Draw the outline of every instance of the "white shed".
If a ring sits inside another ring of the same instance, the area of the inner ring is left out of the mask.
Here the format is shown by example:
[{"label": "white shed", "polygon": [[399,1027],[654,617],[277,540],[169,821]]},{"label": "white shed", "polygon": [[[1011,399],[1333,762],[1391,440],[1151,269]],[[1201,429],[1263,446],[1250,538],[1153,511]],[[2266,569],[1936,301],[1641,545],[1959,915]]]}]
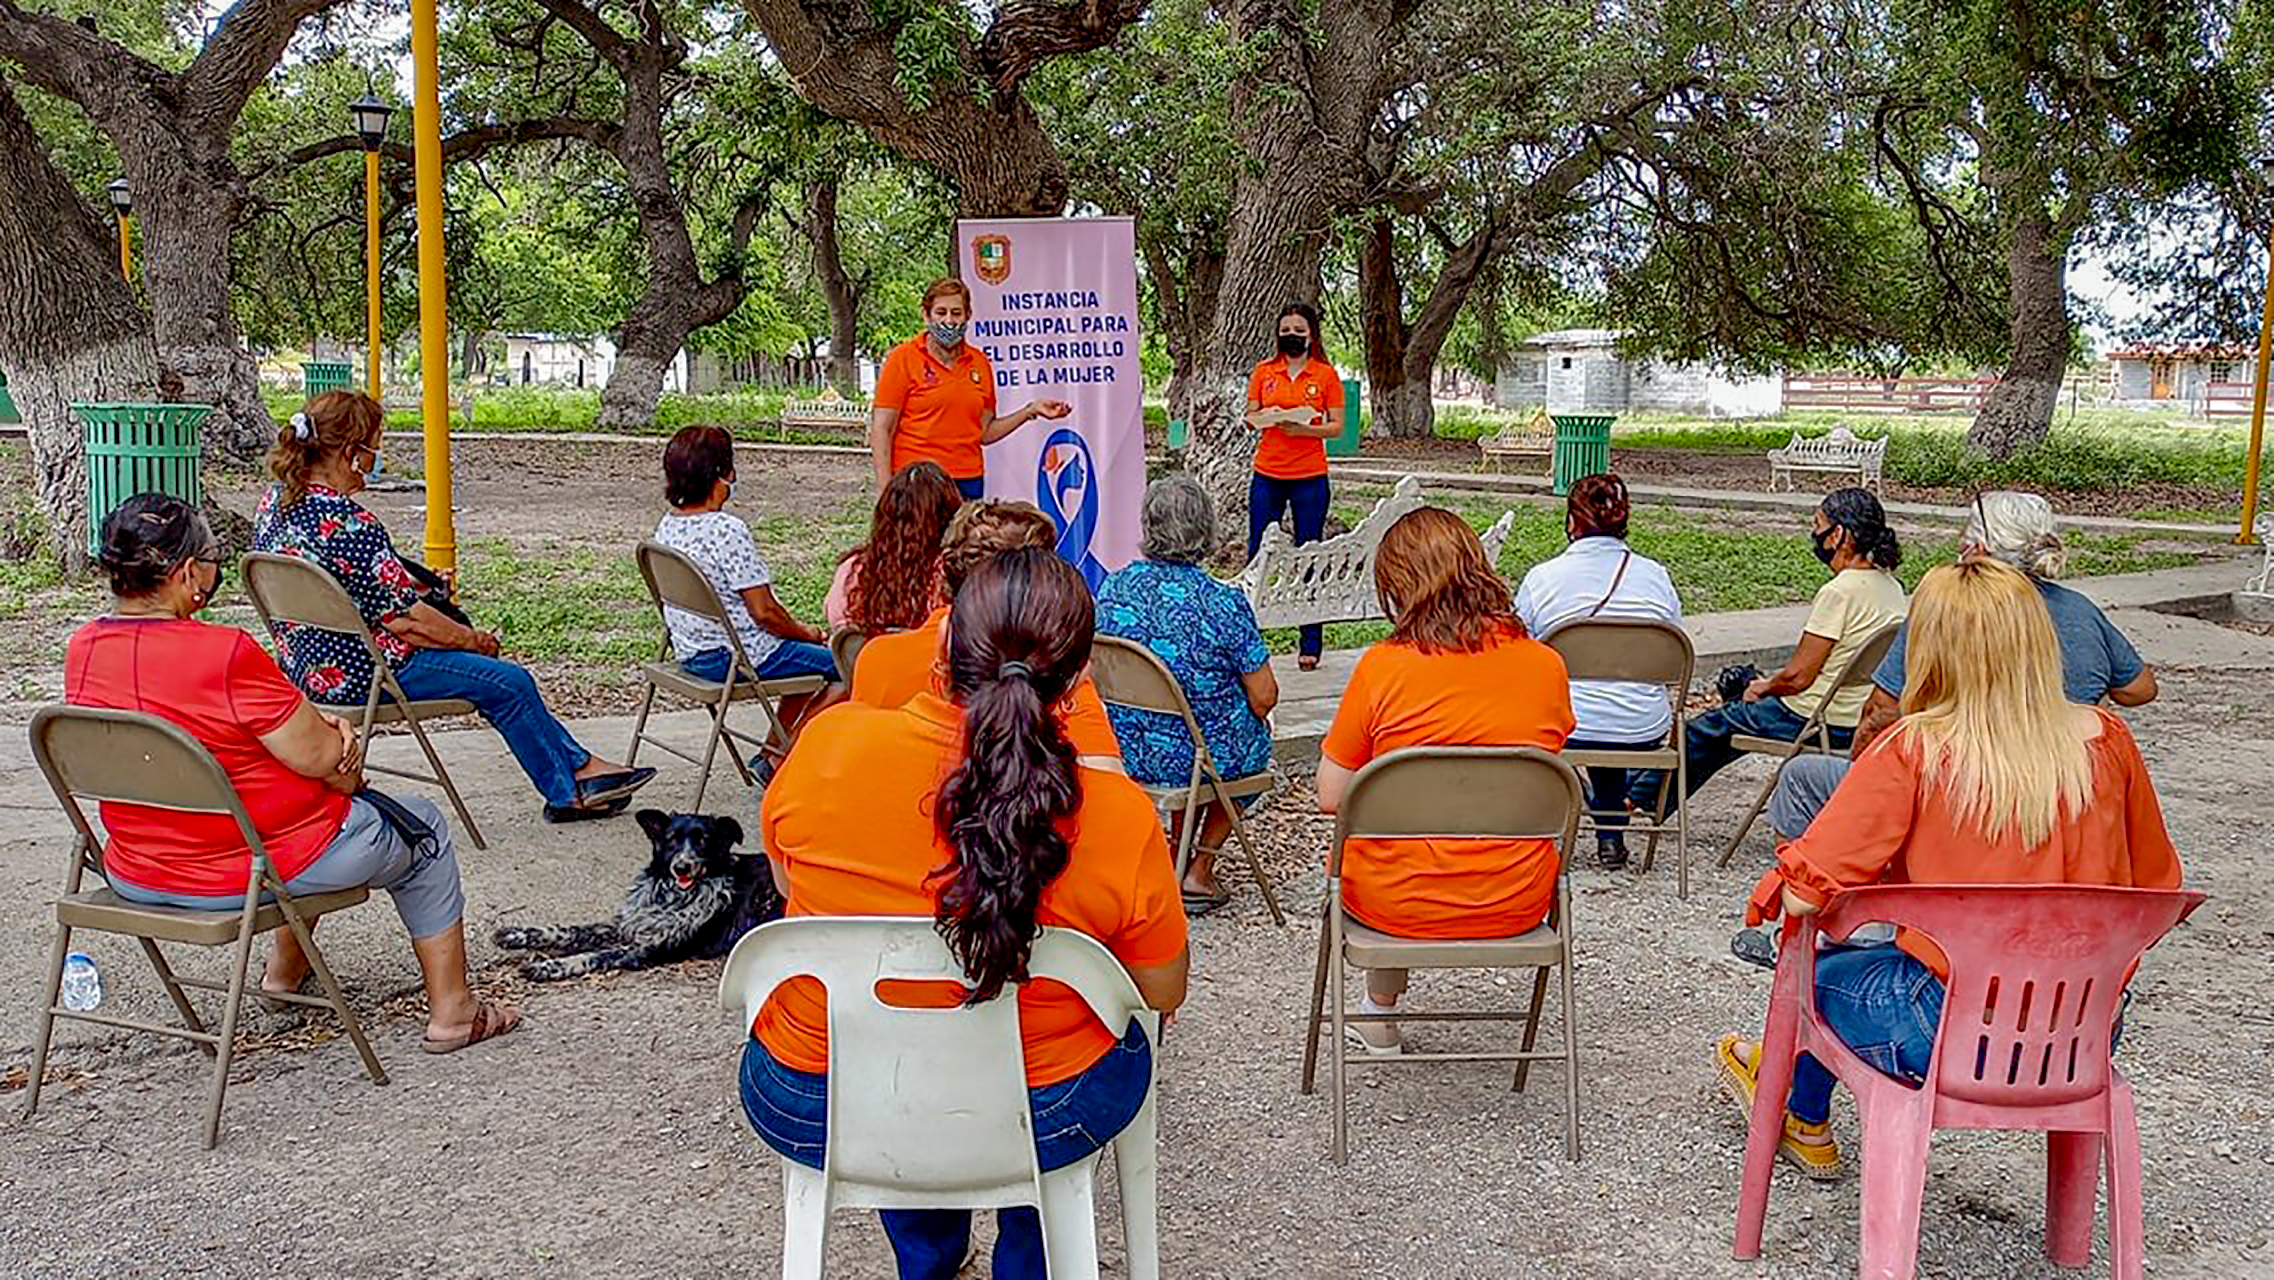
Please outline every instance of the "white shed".
[{"label": "white shed", "polygon": [[1537,334],[1520,342],[1516,354],[1503,366],[1497,384],[1497,401],[1503,406],[1543,405],[1551,412],[1617,413],[1646,410],[1721,418],[1774,416],[1782,410],[1782,379],[1774,375],[1755,377],[1729,376],[1702,362],[1675,363],[1652,358],[1630,359],[1617,350],[1622,331],[1611,329],[1570,329]]}]

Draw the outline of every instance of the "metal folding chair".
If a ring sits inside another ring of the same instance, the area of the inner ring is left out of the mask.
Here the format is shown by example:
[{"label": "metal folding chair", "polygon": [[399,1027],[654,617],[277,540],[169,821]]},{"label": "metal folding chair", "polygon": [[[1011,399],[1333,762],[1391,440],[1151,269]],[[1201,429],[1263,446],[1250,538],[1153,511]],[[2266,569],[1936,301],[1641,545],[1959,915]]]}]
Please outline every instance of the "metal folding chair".
[{"label": "metal folding chair", "polygon": [[432,773],[420,773],[378,765],[366,750],[365,770],[441,786],[471,842],[478,850],[487,847],[478,827],[421,722],[435,717],[479,714],[475,703],[462,699],[413,700],[405,693],[358,609],[336,577],[321,565],[301,557],[255,552],[244,557],[243,568],[248,594],[279,649],[290,647],[288,628],[299,626],[356,637],[365,647],[375,673],[362,705],[324,703],[311,694],[311,699],[322,709],[356,721],[359,735],[368,747],[373,726],[399,723],[408,727],[429,764]]},{"label": "metal folding chair", "polygon": [[[336,1012],[375,1084],[388,1079],[310,929],[315,918],[362,903],[369,893],[363,888],[294,897],[270,863],[260,836],[224,771],[201,744],[169,720],[134,712],[60,706],[37,712],[30,733],[33,755],[76,831],[63,893],[54,905],[57,932],[43,990],[26,1100],[26,1117],[36,1113],[57,1017],[190,1040],[212,1059],[203,1145],[215,1147],[255,936],[287,926],[311,964],[324,994],[275,993],[269,997]],[[104,877],[103,844],[80,804],[80,798],[188,813],[229,815],[250,849],[243,907],[216,912],[146,906],[121,898],[109,888],[84,889],[86,873]],[[131,936],[138,941],[187,1028],[64,1008],[58,998],[72,935],[77,929]],[[231,947],[230,975],[226,983],[176,975],[157,943]],[[186,986],[227,993],[218,1029],[209,1029],[187,997]]]},{"label": "metal folding chair", "polygon": [[[1576,772],[1564,758],[1536,747],[1419,747],[1393,751],[1370,762],[1352,778],[1340,804],[1322,908],[1323,920],[1303,1062],[1302,1092],[1313,1093],[1321,1030],[1327,1027],[1334,1122],[1332,1160],[1347,1162],[1347,1067],[1450,1061],[1516,1062],[1513,1089],[1524,1090],[1532,1061],[1561,1058],[1566,1068],[1566,1156],[1579,1159],[1577,1030],[1572,985],[1571,897],[1568,868],[1585,798]],[[1343,903],[1342,878],[1346,844],[1352,839],[1557,839],[1560,843],[1556,895],[1544,922],[1521,936],[1479,939],[1412,939],[1385,934],[1350,919]],[[1351,968],[1536,968],[1528,1012],[1489,1011],[1415,1012],[1401,1006],[1391,1015],[1354,1013],[1346,1006],[1346,972]],[[1514,1053],[1441,1053],[1349,1058],[1344,1029],[1350,1022],[1476,1021],[1521,1022],[1525,1029]],[[1562,1048],[1535,1050],[1550,968],[1559,970],[1564,1020]]]},{"label": "metal folding chair", "polygon": [[[791,738],[774,705],[774,699],[820,692],[829,683],[819,675],[762,681],[747,656],[727,607],[742,608],[741,601],[722,602],[698,566],[682,553],[649,539],[638,544],[635,555],[665,631],[659,658],[639,667],[645,688],[625,764],[634,765],[641,745],[646,742],[701,768],[692,807],[699,810],[721,740],[728,740],[777,754],[787,750]],[[716,623],[724,632],[732,655],[726,680],[713,681],[691,674],[675,659],[663,611],[673,607]],[[659,688],[695,703],[710,713],[712,724],[703,754],[699,759],[644,731]],[[727,709],[736,701],[754,701],[761,707],[769,725],[764,739],[744,735],[727,724]],[[728,755],[746,786],[757,781],[737,751],[730,748]]]},{"label": "metal folding chair", "polygon": [[1102,702],[1180,718],[1194,744],[1193,764],[1186,784],[1139,784],[1163,812],[1182,810],[1182,828],[1176,853],[1176,869],[1181,878],[1197,843],[1197,813],[1203,788],[1227,812],[1249,868],[1276,923],[1284,925],[1285,919],[1272,882],[1249,835],[1236,799],[1266,793],[1278,784],[1278,776],[1268,768],[1263,772],[1226,779],[1215,764],[1185,693],[1165,664],[1150,649],[1123,638],[1099,634],[1092,645],[1091,674]]},{"label": "metal folding chair", "polygon": [[1835,750],[1831,740],[1831,726],[1824,719],[1824,710],[1841,691],[1868,683],[1890,649],[1902,624],[1899,620],[1883,627],[1862,644],[1836,673],[1831,689],[1792,741],[1742,734],[1733,735],[1730,746],[1742,752],[1777,756],[1776,765],[1722,851],[1716,867],[1726,868],[1772,795],[1786,763],[1808,749],[1830,756]]},{"label": "metal folding chair", "polygon": [[[1579,749],[1566,746],[1561,754],[1573,766],[1656,769],[1664,773],[1656,808],[1647,822],[1636,814],[1622,830],[1647,832],[1648,838],[1641,865],[1645,873],[1653,868],[1660,836],[1671,828],[1677,836],[1677,896],[1686,900],[1688,892],[1687,805],[1678,806],[1672,824],[1663,819],[1668,794],[1686,795],[1685,703],[1694,673],[1694,646],[1685,629],[1669,622],[1636,619],[1584,619],[1558,627],[1542,639],[1563,657],[1570,679],[1650,683],[1668,686],[1673,719],[1666,743],[1653,747]],[[1585,816],[1592,826],[1600,813],[1625,813],[1620,797],[1588,809]]]},{"label": "metal folding chair", "polygon": [[836,628],[830,635],[828,644],[841,682],[850,688],[859,653],[869,637],[863,630],[849,626]]}]

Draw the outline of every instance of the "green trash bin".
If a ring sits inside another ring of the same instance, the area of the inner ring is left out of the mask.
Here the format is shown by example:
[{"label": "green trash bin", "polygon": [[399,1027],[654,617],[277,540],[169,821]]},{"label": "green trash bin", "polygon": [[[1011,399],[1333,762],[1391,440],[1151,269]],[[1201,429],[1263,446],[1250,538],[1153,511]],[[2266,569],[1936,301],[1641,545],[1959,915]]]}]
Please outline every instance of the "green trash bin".
[{"label": "green trash bin", "polygon": [[5,373],[0,371],[0,424],[19,424],[21,419],[16,406],[9,392]]},{"label": "green trash bin", "polygon": [[1552,473],[1552,492],[1558,495],[1567,495],[1572,484],[1584,476],[1607,472],[1610,468],[1610,431],[1616,415],[1591,415],[1553,414],[1551,419],[1556,429]]},{"label": "green trash bin", "polygon": [[1361,383],[1357,378],[1344,378],[1343,430],[1339,435],[1325,440],[1325,452],[1331,457],[1352,457],[1359,454],[1362,424],[1362,406]]},{"label": "green trash bin", "polygon": [[352,366],[346,362],[320,361],[303,362],[304,386],[305,395],[310,398],[326,392],[350,389],[352,380]]},{"label": "green trash bin", "polygon": [[87,474],[89,555],[98,554],[101,522],[126,499],[141,493],[161,492],[201,506],[200,431],[213,409],[209,405],[106,402],[72,404],[83,424]]},{"label": "green trash bin", "polygon": [[1166,448],[1170,451],[1180,451],[1187,447],[1189,427],[1187,419],[1178,418],[1168,421],[1166,431]]}]

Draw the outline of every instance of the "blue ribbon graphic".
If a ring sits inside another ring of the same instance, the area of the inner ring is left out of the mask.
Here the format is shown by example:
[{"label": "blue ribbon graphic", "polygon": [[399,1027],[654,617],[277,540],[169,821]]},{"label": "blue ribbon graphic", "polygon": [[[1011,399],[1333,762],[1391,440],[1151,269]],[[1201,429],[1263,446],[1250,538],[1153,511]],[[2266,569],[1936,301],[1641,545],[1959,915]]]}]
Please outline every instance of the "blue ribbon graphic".
[{"label": "blue ribbon graphic", "polygon": [[[1072,428],[1059,428],[1050,436],[1041,450],[1036,479],[1036,505],[1051,518],[1060,531],[1055,552],[1080,571],[1094,593],[1100,587],[1107,573],[1090,548],[1098,523],[1099,483],[1087,440]],[[1053,477],[1049,465],[1061,444],[1068,447],[1072,455]],[[1078,486],[1082,492],[1078,510],[1070,517],[1063,511],[1067,493]]]}]

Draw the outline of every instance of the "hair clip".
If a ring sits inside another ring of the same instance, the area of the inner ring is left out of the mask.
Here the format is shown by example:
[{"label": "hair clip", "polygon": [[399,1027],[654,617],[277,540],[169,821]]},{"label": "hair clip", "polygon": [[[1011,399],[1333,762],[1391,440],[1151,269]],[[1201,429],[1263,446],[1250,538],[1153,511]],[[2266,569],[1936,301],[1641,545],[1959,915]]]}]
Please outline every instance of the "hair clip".
[{"label": "hair clip", "polygon": [[289,420],[294,439],[303,442],[313,439],[314,431],[308,418],[304,412],[294,412]]}]

